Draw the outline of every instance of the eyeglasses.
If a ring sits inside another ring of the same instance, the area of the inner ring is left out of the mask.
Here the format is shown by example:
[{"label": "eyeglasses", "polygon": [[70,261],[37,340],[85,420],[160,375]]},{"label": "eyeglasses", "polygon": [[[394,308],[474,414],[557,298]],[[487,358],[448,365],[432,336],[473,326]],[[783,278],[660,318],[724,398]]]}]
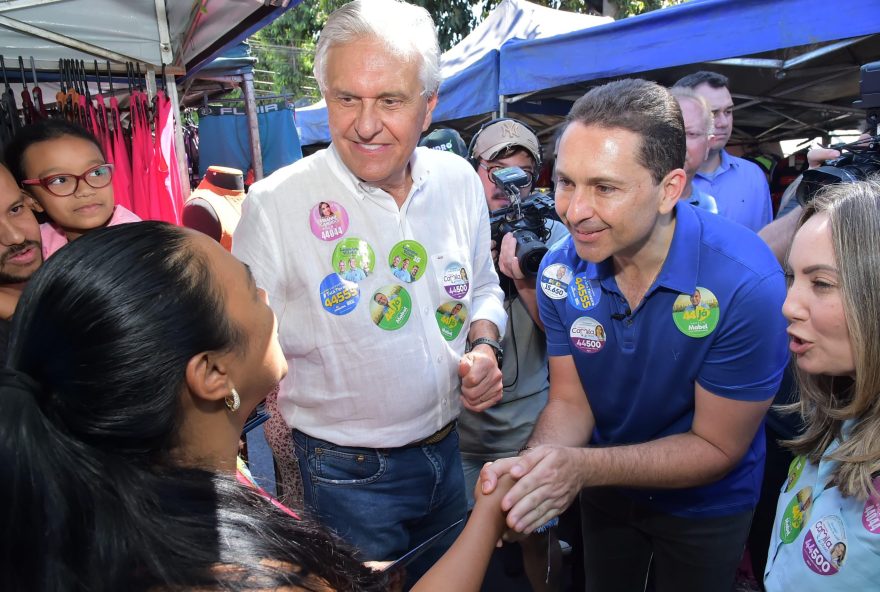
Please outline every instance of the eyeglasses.
[{"label": "eyeglasses", "polygon": [[54,195],[60,197],[70,196],[77,191],[80,181],[84,181],[89,186],[96,189],[104,188],[112,182],[113,164],[102,164],[93,167],[78,175],[66,173],[57,174],[38,179],[27,179],[22,181],[22,185],[39,185]]},{"label": "eyeglasses", "polygon": [[[480,161],[479,167],[485,169],[490,177],[494,173],[498,171],[509,167],[509,165],[488,165]],[[531,177],[534,177],[534,171],[529,168],[523,168],[522,170]]]}]

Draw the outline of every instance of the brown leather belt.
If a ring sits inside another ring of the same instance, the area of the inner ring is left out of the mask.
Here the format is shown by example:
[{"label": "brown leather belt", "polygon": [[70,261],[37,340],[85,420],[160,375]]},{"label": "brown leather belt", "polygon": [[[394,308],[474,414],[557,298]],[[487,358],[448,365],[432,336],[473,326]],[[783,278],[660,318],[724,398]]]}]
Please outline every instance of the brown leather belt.
[{"label": "brown leather belt", "polygon": [[404,448],[437,444],[447,437],[455,427],[456,422],[452,421],[436,432],[423,439],[411,443],[404,446]]}]

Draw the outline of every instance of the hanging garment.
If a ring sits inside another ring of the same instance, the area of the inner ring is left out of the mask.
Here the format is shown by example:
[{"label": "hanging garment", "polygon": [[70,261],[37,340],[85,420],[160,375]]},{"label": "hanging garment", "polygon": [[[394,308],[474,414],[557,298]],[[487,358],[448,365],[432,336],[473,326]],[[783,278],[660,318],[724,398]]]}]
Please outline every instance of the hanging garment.
[{"label": "hanging garment", "polygon": [[[211,164],[235,168],[246,171],[252,167],[252,162],[247,117],[242,109],[211,107],[212,114],[200,117],[199,128],[199,160],[200,176],[204,173]],[[264,175],[267,176],[278,169],[294,162],[302,157],[302,149],[294,121],[294,112],[283,103],[261,105],[258,109],[258,124]]]},{"label": "hanging garment", "polygon": [[113,141],[114,173],[113,182],[115,202],[129,210],[134,211],[132,200],[133,191],[132,180],[132,169],[128,146],[121,123],[118,100],[116,96],[110,96],[110,117],[113,127],[112,143]]},{"label": "hanging garment", "polygon": [[130,94],[131,139],[132,205],[134,213],[144,219],[152,219],[151,215],[149,194],[152,184],[150,176],[153,143],[152,134],[146,113],[145,104],[146,96],[142,91],[134,89]]},{"label": "hanging garment", "polygon": [[171,103],[163,91],[159,90],[157,94],[157,105],[155,141],[149,175],[151,180],[150,210],[152,219],[162,220],[176,224],[180,223],[183,207],[183,190],[179,175],[175,142],[175,121]]}]

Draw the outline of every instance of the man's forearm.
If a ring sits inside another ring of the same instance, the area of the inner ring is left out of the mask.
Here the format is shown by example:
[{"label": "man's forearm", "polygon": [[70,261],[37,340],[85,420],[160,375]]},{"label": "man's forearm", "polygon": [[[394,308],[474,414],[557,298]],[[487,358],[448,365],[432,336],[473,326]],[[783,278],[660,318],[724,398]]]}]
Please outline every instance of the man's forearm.
[{"label": "man's forearm", "polygon": [[[527,442],[527,447],[533,447],[541,445],[551,445],[577,447],[583,447],[588,443],[593,427],[592,416],[588,409],[585,417],[583,407],[564,399],[555,400],[551,398],[540,414],[532,433]],[[584,418],[584,421],[573,421],[573,418]]]},{"label": "man's forearm", "polygon": [[730,458],[718,448],[692,432],[687,432],[640,444],[598,448],[584,448],[579,451],[581,457],[582,479],[584,486],[620,486],[640,488],[685,488],[703,485],[719,480],[731,470],[739,460]]},{"label": "man's forearm", "polygon": [[495,340],[499,340],[499,329],[493,322],[486,320],[477,320],[471,323],[468,335],[469,341],[473,341],[479,338],[487,338]]}]

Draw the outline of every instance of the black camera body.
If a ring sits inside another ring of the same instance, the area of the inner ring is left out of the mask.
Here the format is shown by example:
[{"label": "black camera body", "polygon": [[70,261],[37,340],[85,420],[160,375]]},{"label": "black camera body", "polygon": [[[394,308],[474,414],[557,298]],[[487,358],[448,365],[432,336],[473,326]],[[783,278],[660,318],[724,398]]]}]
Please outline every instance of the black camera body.
[{"label": "black camera body", "polygon": [[546,242],[551,234],[546,223],[548,219],[559,220],[555,210],[554,200],[551,196],[540,192],[534,192],[523,199],[520,194],[521,189],[531,184],[533,178],[518,167],[509,167],[493,172],[490,176],[493,182],[504,190],[510,200],[510,205],[490,212],[491,238],[499,249],[502,239],[506,234],[511,233],[516,240],[516,250],[515,254],[519,261],[521,271],[528,277],[536,277],[541,262],[547,250]]},{"label": "black camera body", "polygon": [[824,165],[804,172],[800,184],[797,189],[796,196],[801,205],[807,205],[822,187],[838,183],[850,183],[864,180],[870,175],[880,172],[880,141],[876,136],[868,144],[857,151],[853,148],[836,159],[829,161]]},{"label": "black camera body", "polygon": [[855,102],[855,106],[864,107],[867,111],[867,124],[871,138],[867,140],[860,140],[850,144],[831,147],[841,151],[841,157],[827,162],[823,166],[805,171],[796,192],[796,197],[801,206],[809,203],[820,189],[825,186],[838,183],[849,183],[864,180],[870,175],[880,172],[880,61],[862,65],[860,85],[861,100]]}]

